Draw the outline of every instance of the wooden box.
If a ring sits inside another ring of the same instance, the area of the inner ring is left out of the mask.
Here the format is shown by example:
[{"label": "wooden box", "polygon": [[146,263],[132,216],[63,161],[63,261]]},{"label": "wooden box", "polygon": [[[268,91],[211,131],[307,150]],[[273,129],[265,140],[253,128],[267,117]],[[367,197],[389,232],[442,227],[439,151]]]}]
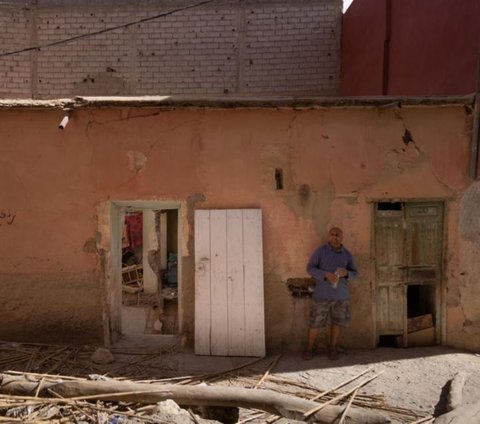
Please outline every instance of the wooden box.
[{"label": "wooden box", "polygon": [[[131,289],[137,289],[139,290],[143,288],[143,265],[133,265],[122,268],[122,281],[123,285]],[[131,291],[127,289],[126,291]]]}]

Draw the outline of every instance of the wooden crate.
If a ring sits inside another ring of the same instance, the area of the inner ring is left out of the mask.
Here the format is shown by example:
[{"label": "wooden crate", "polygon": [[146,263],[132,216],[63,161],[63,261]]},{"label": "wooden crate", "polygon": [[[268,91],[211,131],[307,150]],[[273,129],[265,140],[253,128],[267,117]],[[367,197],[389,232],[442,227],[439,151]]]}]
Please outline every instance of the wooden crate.
[{"label": "wooden crate", "polygon": [[122,267],[122,282],[124,286],[125,291],[131,291],[131,289],[137,289],[136,291],[143,289],[143,265],[130,265],[132,266]]},{"label": "wooden crate", "polygon": [[433,327],[433,315],[431,314],[426,314],[421,316],[413,317],[408,319],[408,333],[410,333],[422,330]]}]

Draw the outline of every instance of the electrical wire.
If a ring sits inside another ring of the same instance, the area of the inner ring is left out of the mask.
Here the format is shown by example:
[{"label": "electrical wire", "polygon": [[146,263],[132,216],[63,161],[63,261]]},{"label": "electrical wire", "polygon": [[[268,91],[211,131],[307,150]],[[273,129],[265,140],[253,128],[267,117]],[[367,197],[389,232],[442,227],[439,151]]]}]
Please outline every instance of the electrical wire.
[{"label": "electrical wire", "polygon": [[126,23],[90,33],[83,34],[49,43],[25,48],[18,50],[0,53],[0,57],[4,57],[35,50],[39,51],[42,49],[64,44],[86,38],[93,37],[97,35],[106,33],[120,29],[129,27],[134,25],[151,21],[177,13],[183,11],[214,2],[215,0],[205,0],[200,2],[179,8],[153,16]]}]

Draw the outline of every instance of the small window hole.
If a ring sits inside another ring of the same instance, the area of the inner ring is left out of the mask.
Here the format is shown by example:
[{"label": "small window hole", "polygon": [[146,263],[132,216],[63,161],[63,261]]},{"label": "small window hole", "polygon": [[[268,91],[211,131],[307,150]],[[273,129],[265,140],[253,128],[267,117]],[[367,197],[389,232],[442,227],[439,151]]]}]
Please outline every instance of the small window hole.
[{"label": "small window hole", "polygon": [[275,171],[275,190],[282,190],[283,188],[283,170],[280,168],[276,168]]},{"label": "small window hole", "polygon": [[382,211],[389,211],[387,210],[396,211],[401,211],[402,209],[402,203],[398,202],[381,202],[377,204],[377,210]]}]

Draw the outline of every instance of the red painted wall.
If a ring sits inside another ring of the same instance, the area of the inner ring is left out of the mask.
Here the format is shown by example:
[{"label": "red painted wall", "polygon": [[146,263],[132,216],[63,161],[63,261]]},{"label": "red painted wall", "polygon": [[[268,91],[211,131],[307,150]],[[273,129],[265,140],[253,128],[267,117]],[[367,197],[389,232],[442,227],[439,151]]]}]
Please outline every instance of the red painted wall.
[{"label": "red painted wall", "polygon": [[[480,0],[355,0],[344,16],[343,23],[341,94],[346,96],[359,95],[458,95],[472,93],[475,89],[477,62],[480,46]],[[387,60],[384,65],[384,43],[390,37]],[[391,2],[391,32],[388,31],[388,6]],[[386,90],[381,89],[385,82]]]},{"label": "red painted wall", "polygon": [[382,89],[383,55],[385,35],[385,0],[354,0],[343,19],[342,40],[342,51],[341,94],[353,96],[360,95],[381,95]]}]

